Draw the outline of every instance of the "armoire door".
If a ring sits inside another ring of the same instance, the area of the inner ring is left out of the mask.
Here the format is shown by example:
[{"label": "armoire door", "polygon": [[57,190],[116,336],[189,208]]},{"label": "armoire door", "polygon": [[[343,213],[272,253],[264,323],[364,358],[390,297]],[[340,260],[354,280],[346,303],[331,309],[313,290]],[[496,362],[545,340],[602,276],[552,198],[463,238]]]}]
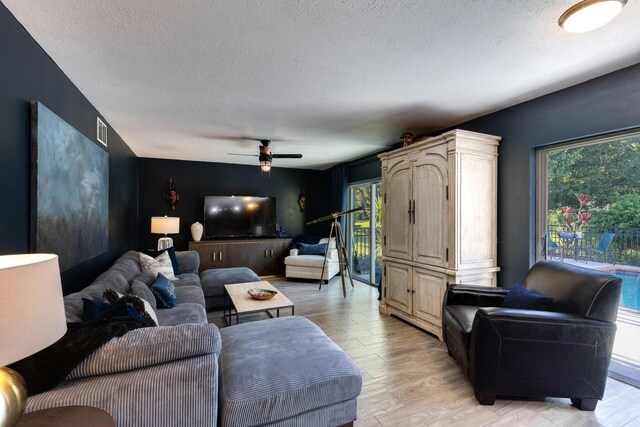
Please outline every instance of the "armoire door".
[{"label": "armoire door", "polygon": [[413,289],[415,292],[413,302],[413,315],[418,318],[434,325],[441,328],[442,319],[441,314],[444,295],[446,288],[447,277],[445,274],[424,269],[415,268],[413,274]]},{"label": "armoire door", "polygon": [[411,266],[386,262],[385,267],[385,282],[386,296],[385,300],[387,304],[411,315],[412,305]]},{"label": "armoire door", "polygon": [[411,259],[412,253],[412,241],[411,210],[412,206],[411,189],[412,185],[411,172],[411,163],[402,161],[390,166],[384,184],[385,199],[384,206],[384,233],[383,252],[386,256],[404,259]]},{"label": "armoire door", "polygon": [[447,198],[448,188],[447,160],[438,154],[425,154],[421,153],[413,169],[413,197],[415,201],[413,253],[413,260],[422,263],[435,266],[444,267],[448,265],[447,253],[448,239],[448,203]]}]

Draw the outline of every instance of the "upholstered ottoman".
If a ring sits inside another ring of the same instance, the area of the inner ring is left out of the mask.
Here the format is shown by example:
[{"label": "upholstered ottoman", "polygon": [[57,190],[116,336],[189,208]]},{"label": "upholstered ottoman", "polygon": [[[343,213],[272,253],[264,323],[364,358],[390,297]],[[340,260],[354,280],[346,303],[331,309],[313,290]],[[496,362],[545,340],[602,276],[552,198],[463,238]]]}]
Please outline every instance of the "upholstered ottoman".
[{"label": "upholstered ottoman", "polygon": [[220,355],[219,397],[220,426],[341,426],[355,421],[357,413],[357,398],[362,388],[362,378],[359,370],[352,360],[312,322],[302,317],[293,316],[246,323],[220,329],[223,345]]},{"label": "upholstered ottoman", "polygon": [[223,307],[225,302],[224,299],[224,285],[238,283],[242,283],[260,281],[259,276],[252,270],[246,267],[236,267],[232,268],[208,269],[200,273],[200,278],[206,302],[206,309],[209,310]]}]

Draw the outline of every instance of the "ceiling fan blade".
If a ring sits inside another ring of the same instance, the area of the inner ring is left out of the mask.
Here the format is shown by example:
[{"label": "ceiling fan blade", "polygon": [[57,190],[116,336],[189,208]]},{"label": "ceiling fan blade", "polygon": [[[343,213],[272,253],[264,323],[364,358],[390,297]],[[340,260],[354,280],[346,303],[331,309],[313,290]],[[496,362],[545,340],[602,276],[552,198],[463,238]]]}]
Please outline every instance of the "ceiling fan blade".
[{"label": "ceiling fan blade", "polygon": [[247,154],[235,153],[226,153],[229,155],[241,156],[245,156],[258,157],[258,155]]},{"label": "ceiling fan blade", "polygon": [[302,154],[272,154],[272,157],[275,158],[288,158],[297,159],[302,158]]}]

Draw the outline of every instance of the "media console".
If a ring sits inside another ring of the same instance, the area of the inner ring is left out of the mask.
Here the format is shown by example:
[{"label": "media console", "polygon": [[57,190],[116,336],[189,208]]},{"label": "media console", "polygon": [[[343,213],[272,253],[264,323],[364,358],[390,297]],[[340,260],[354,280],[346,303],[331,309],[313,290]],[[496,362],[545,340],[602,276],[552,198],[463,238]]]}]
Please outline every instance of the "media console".
[{"label": "media console", "polygon": [[212,240],[196,242],[189,242],[189,250],[194,250],[198,252],[200,257],[200,271],[218,268],[241,267],[248,267],[260,276],[279,275],[284,275],[284,258],[288,256],[292,239],[255,239],[233,240]]}]

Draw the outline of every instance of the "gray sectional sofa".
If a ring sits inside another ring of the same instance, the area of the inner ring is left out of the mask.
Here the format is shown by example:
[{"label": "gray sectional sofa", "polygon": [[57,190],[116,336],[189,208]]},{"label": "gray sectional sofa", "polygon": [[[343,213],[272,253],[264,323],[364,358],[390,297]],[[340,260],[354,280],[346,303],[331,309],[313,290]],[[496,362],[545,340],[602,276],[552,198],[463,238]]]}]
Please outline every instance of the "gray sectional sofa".
[{"label": "gray sectional sofa", "polygon": [[177,307],[169,309],[158,309],[148,287],[153,280],[153,274],[140,268],[137,252],[129,251],[118,259],[113,266],[82,291],[64,297],[68,323],[82,320],[82,298],[102,298],[103,291],[110,288],[122,294],[134,293],[148,301],[156,310],[159,326],[133,330],[121,337],[112,339],[82,362],[55,388],[28,398],[25,412],[61,406],[82,405],[98,407],[111,414],[118,426],[296,426],[336,426],[348,424],[356,418],[356,402],[362,383],[360,372],[351,359],[309,320],[299,317],[288,317],[248,323],[224,328],[221,333],[215,325],[207,323],[204,294],[198,273],[199,259],[196,252],[176,252],[182,273],[174,283],[176,287]]},{"label": "gray sectional sofa", "polygon": [[199,262],[199,255],[194,251],[175,252],[182,272],[174,282],[177,301],[177,306],[170,309],[157,308],[155,297],[149,288],[156,276],[149,271],[141,269],[138,252],[130,251],[120,257],[106,272],[101,275],[91,284],[79,292],[67,295],[64,299],[67,322],[82,322],[83,303],[81,298],[92,299],[101,299],[105,290],[110,288],[122,294],[132,293],[149,302],[157,314],[159,326],[169,326],[187,323],[208,323],[205,308],[205,301],[200,278],[198,274]]}]

